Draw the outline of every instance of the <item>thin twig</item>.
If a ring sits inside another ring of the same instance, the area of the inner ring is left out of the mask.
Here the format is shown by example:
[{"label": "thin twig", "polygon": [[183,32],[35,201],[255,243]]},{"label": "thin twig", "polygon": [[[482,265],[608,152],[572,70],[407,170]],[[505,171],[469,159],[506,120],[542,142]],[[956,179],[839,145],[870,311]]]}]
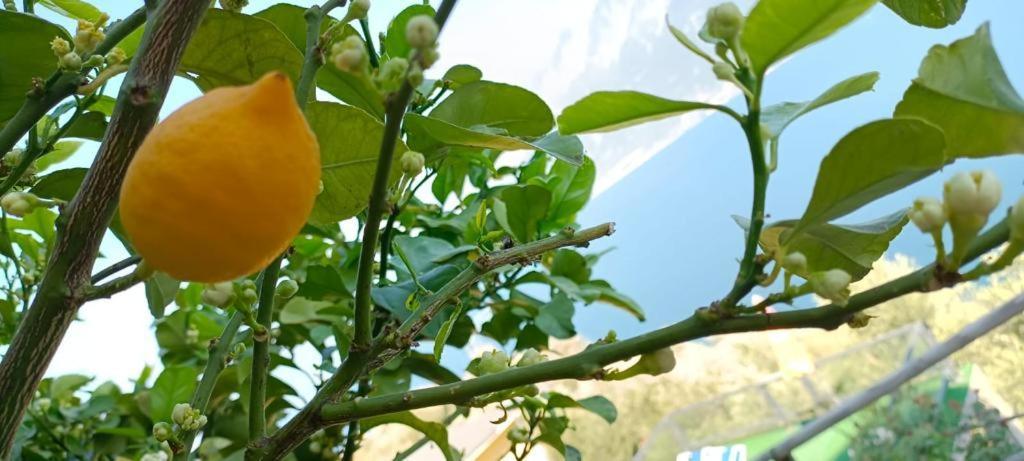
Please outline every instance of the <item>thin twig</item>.
[{"label": "thin twig", "polygon": [[99,271],[92,276],[90,282],[95,285],[102,281],[102,280],[115,274],[120,271],[137,264],[141,261],[141,257],[136,254],[115,263],[110,266]]}]

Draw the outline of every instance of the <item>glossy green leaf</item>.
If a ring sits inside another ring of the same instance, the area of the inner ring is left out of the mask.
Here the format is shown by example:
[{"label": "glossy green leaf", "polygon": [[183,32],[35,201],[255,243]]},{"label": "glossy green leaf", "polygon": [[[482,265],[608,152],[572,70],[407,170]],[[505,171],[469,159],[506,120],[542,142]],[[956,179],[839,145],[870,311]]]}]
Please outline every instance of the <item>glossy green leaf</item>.
[{"label": "glossy green leaf", "polygon": [[202,23],[186,49],[178,70],[187,73],[203,92],[219,86],[248,84],[257,80],[269,71],[282,71],[296,83],[303,58],[301,54],[282,31],[269,21],[253,16],[212,8],[206,14]]},{"label": "glossy green leaf", "polygon": [[546,334],[552,337],[560,339],[567,339],[573,337],[576,333],[572,319],[575,311],[572,300],[565,293],[559,293],[548,303],[541,307],[538,314],[534,320],[535,325]]},{"label": "glossy green leaf", "polygon": [[190,403],[198,376],[196,369],[191,366],[173,366],[165,368],[158,377],[149,393],[149,415],[152,421],[169,421],[174,405],[181,403]]},{"label": "glossy green leaf", "polygon": [[640,305],[632,298],[615,290],[609,283],[603,280],[592,280],[579,287],[582,296],[589,302],[600,302],[621,308],[641,321],[645,321],[646,319],[644,311]]},{"label": "glossy green leaf", "polygon": [[612,131],[646,122],[658,120],[696,110],[709,108],[708,104],[697,102],[671,100],[648,94],[634,91],[599,91],[591,94],[565,108],[558,117],[558,129],[563,135]]},{"label": "glossy green leaf", "polygon": [[144,284],[147,301],[151,314],[158,319],[163,317],[166,308],[175,298],[179,289],[181,282],[161,272],[157,272],[145,280]]},{"label": "glossy green leaf", "polygon": [[933,28],[942,28],[954,24],[959,21],[966,7],[967,0],[881,0],[884,4],[910,24]]},{"label": "glossy green leaf", "polygon": [[285,325],[294,324],[303,324],[311,322],[324,322],[330,324],[341,320],[340,316],[330,310],[335,304],[328,301],[315,301],[299,296],[295,296],[288,301],[281,309],[279,320],[280,323]]},{"label": "glossy green leaf", "polygon": [[934,46],[921,64],[918,76],[905,93],[895,111],[895,115],[922,118],[938,126],[945,132],[950,157],[979,157],[1024,152],[1024,102],[1011,84],[992,46],[988,24],[978,28],[974,35],[953,42],[950,46]]},{"label": "glossy green leaf", "polygon": [[554,122],[552,113],[544,101],[535,94],[523,88],[511,85],[487,81],[479,81],[464,85],[441,102],[430,112],[430,116],[464,128],[486,127],[510,136],[533,138],[543,136],[552,130]]},{"label": "glossy green leaf", "polygon": [[551,200],[551,192],[541,186],[533,185],[518,185],[508,187],[502,190],[499,197],[494,200],[493,211],[498,223],[519,243],[526,243],[536,239],[540,222],[547,215]]},{"label": "glossy green leaf", "polygon": [[79,374],[70,374],[57,377],[52,380],[50,384],[49,393],[50,398],[57,400],[66,400],[73,396],[76,391],[90,382],[93,378]]},{"label": "glossy green leaf", "polygon": [[552,260],[550,270],[551,275],[556,276],[563,276],[578,284],[586,283],[590,278],[591,272],[585,257],[575,250],[564,248],[555,251]]},{"label": "glossy green leaf", "polygon": [[476,82],[481,80],[482,76],[481,70],[471,65],[465,64],[458,64],[448,69],[442,79],[450,88],[455,89],[467,84]]},{"label": "glossy green leaf", "polygon": [[[331,65],[325,65],[317,72],[316,85],[343,102],[364,110],[382,121],[384,113],[382,98],[376,89],[367,80],[339,70]],[[306,8],[295,5],[282,3],[271,6],[253,15],[271,22],[279,28],[298,51],[305,49],[307,23],[304,17]],[[351,25],[344,25],[334,35],[335,42],[357,33]],[[322,21],[321,32],[337,22],[333,19]]]},{"label": "glossy green leaf", "polygon": [[40,171],[45,170],[51,166],[62,162],[71,157],[81,146],[84,143],[80,141],[59,141],[54,144],[53,150],[35,160],[34,165]]},{"label": "glossy green leaf", "polygon": [[615,422],[618,415],[616,407],[611,401],[604,397],[599,395],[589,397],[579,400],[577,400],[563,394],[553,392],[548,394],[548,402],[547,406],[550,408],[577,408],[586,410],[600,417],[610,424]]},{"label": "glossy green leaf", "polygon": [[[439,265],[438,259],[450,253],[455,247],[446,240],[422,235],[414,237],[407,235],[400,235],[393,238],[393,242],[403,250],[417,274],[425,273]],[[395,269],[403,273],[408,273],[400,258],[389,259]]]},{"label": "glossy green leaf", "polygon": [[422,4],[416,4],[407,7],[392,19],[388,26],[386,36],[383,44],[384,52],[391,57],[396,57],[409,58],[411,49],[406,39],[406,27],[409,20],[416,16],[423,15],[427,15],[431,17],[435,16],[435,11],[431,6]]},{"label": "glossy green leaf", "polygon": [[581,164],[583,157],[583,145],[576,136],[563,136],[553,133],[535,140],[529,140],[482,131],[480,129],[464,128],[436,118],[410,113],[405,116],[405,127],[410,133],[411,148],[424,152],[432,152],[444,146],[457,146],[492,149],[504,151],[521,150],[538,150],[573,164]]},{"label": "glossy green leaf", "polygon": [[[908,221],[905,210],[895,213],[865,224],[853,225],[819,224],[805,228],[800,234],[785,244],[787,252],[799,252],[805,255],[807,262],[807,269],[796,274],[805,278],[812,273],[834,269],[842,269],[851,275],[855,281],[864,277],[871,269],[874,262],[883,256],[890,243],[901,231]],[[785,254],[778,250],[787,232],[798,223],[795,219],[771,224],[762,231],[760,244],[766,253],[774,253],[779,261]]]},{"label": "glossy green leaf", "polygon": [[875,4],[878,0],[761,0],[756,4],[747,17],[741,36],[741,46],[748,53],[753,71],[759,75],[763,75],[770,65],[792,54],[798,50],[825,38],[862,15]]},{"label": "glossy green leaf", "polygon": [[935,172],[945,164],[945,143],[942,131],[929,123],[918,119],[885,119],[872,122],[855,129],[842,138],[822,161],[810,201],[800,221],[787,239],[791,238],[808,227],[827,222],[845,215],[876,199],[902,188]]},{"label": "glossy green leaf", "polygon": [[[366,207],[369,197],[383,133],[383,125],[376,119],[359,109],[334,103],[316,102],[310,104],[306,111],[307,119],[320,144],[324,191],[318,195],[310,220],[315,224],[327,224],[350,218]],[[395,151],[396,159],[407,149],[400,140]],[[394,161],[393,179],[397,179],[400,169],[400,162]]]},{"label": "glossy green leaf", "polygon": [[35,0],[38,5],[41,5],[59,14],[72,19],[81,19],[94,22],[101,16],[102,11],[90,3],[82,0]]},{"label": "glossy green leaf", "polygon": [[70,138],[78,138],[87,139],[95,141],[102,141],[108,124],[105,113],[97,111],[90,111],[84,113],[73,122],[63,136]]},{"label": "glossy green leaf", "polygon": [[77,192],[88,170],[87,168],[73,168],[69,169],[59,170],[42,177],[32,188],[31,192],[36,195],[43,198],[52,199],[56,198],[65,201],[70,201]]},{"label": "glossy green leaf", "polygon": [[456,322],[461,316],[463,308],[463,304],[460,302],[455,305],[448,319],[444,321],[440,327],[439,331],[434,340],[433,350],[434,360],[440,363],[444,347],[450,336]]},{"label": "glossy green leaf", "polygon": [[306,279],[299,285],[299,289],[296,294],[303,297],[321,300],[332,300],[351,299],[352,295],[342,279],[341,275],[337,268],[329,265],[311,265],[306,268]]},{"label": "glossy green leaf", "polygon": [[867,72],[844,80],[834,85],[812,100],[801,102],[785,102],[769,106],[763,109],[761,116],[761,122],[769,131],[770,137],[777,138],[788,125],[801,116],[823,106],[872,90],[879,77],[878,72]]},{"label": "glossy green leaf", "polygon": [[459,457],[449,444],[447,428],[441,423],[424,421],[410,412],[400,412],[365,418],[360,421],[362,431],[369,431],[375,427],[387,424],[400,424],[411,428],[423,434],[441,450],[444,456],[446,461],[458,461]]},{"label": "glossy green leaf", "polygon": [[62,37],[70,41],[71,38],[64,29],[33,15],[19,13],[0,9],[0,48],[0,126],[4,125],[8,119],[15,114],[25,101],[25,95],[32,87],[33,78],[38,78],[44,81],[57,69],[57,63],[49,44],[54,37]]},{"label": "glossy green leaf", "polygon": [[407,368],[414,374],[430,381],[436,384],[447,384],[460,381],[460,377],[448,369],[438,364],[432,355],[413,351],[410,351],[405,359],[402,360],[402,366]]},{"label": "glossy green leaf", "polygon": [[551,223],[551,231],[573,223],[576,215],[586,204],[590,199],[596,175],[596,169],[592,160],[587,156],[579,167],[563,162],[555,162],[548,176],[559,179],[557,183],[551,188],[552,194],[551,206],[546,220]]}]

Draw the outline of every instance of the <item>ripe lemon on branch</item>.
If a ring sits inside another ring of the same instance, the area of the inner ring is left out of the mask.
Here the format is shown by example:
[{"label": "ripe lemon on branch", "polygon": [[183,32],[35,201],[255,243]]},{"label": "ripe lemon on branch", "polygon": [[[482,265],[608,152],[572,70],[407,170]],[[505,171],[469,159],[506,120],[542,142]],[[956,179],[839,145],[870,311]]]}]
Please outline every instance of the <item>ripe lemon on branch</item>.
[{"label": "ripe lemon on branch", "polygon": [[306,221],[314,205],[320,178],[319,145],[294,98],[290,80],[282,73],[272,71],[251,85],[217,88],[183,106],[154,127],[142,143],[127,171],[120,195],[120,218],[135,250],[154,268],[183,281],[212,282],[231,280],[257,271],[286,249]]}]

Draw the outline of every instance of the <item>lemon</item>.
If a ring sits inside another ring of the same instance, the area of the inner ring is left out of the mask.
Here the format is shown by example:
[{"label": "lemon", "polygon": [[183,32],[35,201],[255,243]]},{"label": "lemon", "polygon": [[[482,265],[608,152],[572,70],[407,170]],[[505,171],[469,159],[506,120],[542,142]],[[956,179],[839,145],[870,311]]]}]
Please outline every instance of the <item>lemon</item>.
[{"label": "lemon", "polygon": [[150,266],[180,280],[211,283],[230,280],[256,272],[285,250],[307,220],[318,192],[320,176],[319,146],[293,96],[291,84],[286,75],[273,71],[251,85],[217,88],[183,106],[154,127],[141,144],[127,171],[120,195],[120,217],[132,245]]}]

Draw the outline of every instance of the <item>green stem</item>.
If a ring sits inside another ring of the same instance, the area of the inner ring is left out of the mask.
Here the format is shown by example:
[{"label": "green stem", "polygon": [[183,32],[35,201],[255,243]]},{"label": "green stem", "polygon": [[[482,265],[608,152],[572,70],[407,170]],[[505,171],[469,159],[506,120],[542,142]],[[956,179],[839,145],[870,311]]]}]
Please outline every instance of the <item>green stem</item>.
[{"label": "green stem", "polygon": [[[243,320],[243,315],[237,311],[230,318],[221,335],[215,342],[211,342],[210,350],[206,366],[201,379],[193,395],[190,405],[194,408],[205,414],[217,379],[227,362],[228,355],[231,350],[233,339]],[[181,461],[191,459],[191,449],[199,430],[185,433],[182,439],[185,449],[175,455],[174,460]]]},{"label": "green stem", "polygon": [[367,18],[363,18],[358,21],[365,40],[364,40],[368,54],[370,65],[375,69],[379,67],[379,57],[374,45],[372,37],[370,32]]},{"label": "green stem", "polygon": [[[834,329],[844,324],[853,314],[909,293],[931,291],[954,285],[960,281],[958,276],[943,273],[933,264],[902,277],[852,296],[845,306],[832,305],[772,314],[760,314],[736,317],[710,322],[696,315],[670,326],[619,342],[593,346],[576,355],[458,382],[424,389],[325,405],[322,410],[321,418],[325,425],[340,424],[355,419],[445,404],[458,404],[469,401],[476,396],[529,384],[562,379],[591,379],[600,377],[604,366],[687,341],[715,335],[773,329],[811,328]],[[1010,234],[1005,220],[978,237],[967,253],[966,260],[973,260],[1005,242]]]},{"label": "green stem", "polygon": [[728,309],[736,305],[742,297],[747,295],[757,283],[760,267],[755,260],[757,255],[759,240],[764,223],[767,187],[770,174],[765,155],[760,122],[760,82],[744,74],[743,84],[753,87],[753,97],[748,99],[749,112],[744,121],[743,126],[748,143],[753,171],[753,199],[749,226],[746,237],[744,253],[736,280],[731,291],[720,303],[721,307]]},{"label": "green stem", "polygon": [[86,291],[85,296],[86,301],[90,301],[102,298],[108,298],[116,294],[124,291],[136,285],[144,280],[135,272],[116,278],[104,284],[93,287]]},{"label": "green stem", "polygon": [[106,278],[122,270],[137,264],[141,261],[141,257],[137,255],[134,255],[117,262],[108,267],[103,269],[96,273],[91,278],[90,283],[97,284]]},{"label": "green stem", "polygon": [[[265,409],[267,380],[269,375],[270,351],[270,334],[260,340],[254,336],[253,353],[253,359],[250,382],[249,428],[249,442],[253,443],[265,435],[266,429],[266,416]],[[258,305],[255,321],[269,332],[273,315],[277,280],[284,254],[282,254],[261,273],[259,282],[260,286]]]}]

